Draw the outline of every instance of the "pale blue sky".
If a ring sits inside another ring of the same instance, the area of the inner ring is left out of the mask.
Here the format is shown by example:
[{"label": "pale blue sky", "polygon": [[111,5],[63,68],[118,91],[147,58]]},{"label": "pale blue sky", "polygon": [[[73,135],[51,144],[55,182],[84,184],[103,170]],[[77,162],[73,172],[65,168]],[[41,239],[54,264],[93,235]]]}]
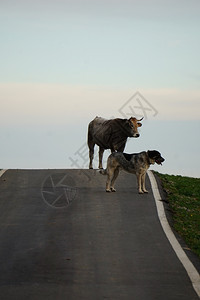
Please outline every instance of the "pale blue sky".
[{"label": "pale blue sky", "polygon": [[136,141],[131,140],[127,145],[126,152],[133,152],[156,148],[166,155],[167,160],[160,171],[200,177],[200,144],[199,139],[200,122],[199,118],[200,100],[200,34],[200,0],[156,1],[128,1],[110,0],[104,1],[30,0],[1,0],[0,5],[0,30],[1,42],[0,53],[1,61],[0,84],[0,137],[3,142],[0,150],[1,158],[0,168],[61,168],[72,167],[70,157],[76,157],[81,167],[82,163],[75,152],[86,143],[87,125],[97,114],[106,117],[121,117],[119,109],[138,90],[158,112],[154,118],[150,113],[141,130],[141,137]]},{"label": "pale blue sky", "polygon": [[200,76],[199,71],[199,54],[200,50],[199,35],[200,4],[199,0],[193,1],[123,1],[66,1],[62,0],[54,1],[34,1],[6,0],[1,2],[0,30],[1,34],[1,55],[2,59],[0,80],[4,82],[39,82],[106,85],[128,86],[132,85],[149,87],[198,88]]}]

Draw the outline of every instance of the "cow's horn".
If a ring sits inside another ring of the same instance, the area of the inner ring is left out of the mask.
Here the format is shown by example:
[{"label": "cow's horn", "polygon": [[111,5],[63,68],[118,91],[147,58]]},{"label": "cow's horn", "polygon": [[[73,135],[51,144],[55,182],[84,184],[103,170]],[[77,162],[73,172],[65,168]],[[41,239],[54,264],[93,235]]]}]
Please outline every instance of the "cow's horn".
[{"label": "cow's horn", "polygon": [[142,119],[136,120],[138,121],[142,121],[144,117],[140,118]]}]

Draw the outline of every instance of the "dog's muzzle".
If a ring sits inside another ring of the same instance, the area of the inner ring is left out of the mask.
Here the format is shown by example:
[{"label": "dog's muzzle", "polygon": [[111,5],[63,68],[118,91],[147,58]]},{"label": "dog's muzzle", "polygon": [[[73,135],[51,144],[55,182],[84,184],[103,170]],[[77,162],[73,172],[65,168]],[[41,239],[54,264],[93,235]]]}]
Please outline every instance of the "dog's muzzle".
[{"label": "dog's muzzle", "polygon": [[159,158],[158,158],[155,160],[157,164],[162,165],[162,164],[165,160],[165,159],[161,157]]}]

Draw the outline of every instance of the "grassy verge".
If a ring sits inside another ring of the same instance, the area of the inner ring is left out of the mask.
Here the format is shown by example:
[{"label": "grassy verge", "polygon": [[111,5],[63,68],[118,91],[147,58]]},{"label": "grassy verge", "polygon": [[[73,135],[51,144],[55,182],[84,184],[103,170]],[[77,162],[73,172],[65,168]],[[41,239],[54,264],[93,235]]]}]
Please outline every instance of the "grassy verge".
[{"label": "grassy verge", "polygon": [[187,245],[200,257],[200,178],[194,178],[162,174],[155,172],[161,180],[163,187],[167,194],[167,200],[169,201],[169,205],[172,212],[172,216],[175,230],[183,237]]}]

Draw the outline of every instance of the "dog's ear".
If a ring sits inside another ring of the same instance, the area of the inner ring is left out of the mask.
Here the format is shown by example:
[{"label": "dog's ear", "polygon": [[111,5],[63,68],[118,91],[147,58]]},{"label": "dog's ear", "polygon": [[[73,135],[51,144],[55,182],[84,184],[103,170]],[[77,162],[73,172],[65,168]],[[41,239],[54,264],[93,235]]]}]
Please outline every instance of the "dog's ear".
[{"label": "dog's ear", "polygon": [[149,158],[153,158],[154,157],[153,152],[155,151],[149,150],[148,149],[147,153],[149,157]]},{"label": "dog's ear", "polygon": [[149,158],[156,158],[154,157],[159,156],[159,152],[155,150],[149,150],[147,151]]}]

